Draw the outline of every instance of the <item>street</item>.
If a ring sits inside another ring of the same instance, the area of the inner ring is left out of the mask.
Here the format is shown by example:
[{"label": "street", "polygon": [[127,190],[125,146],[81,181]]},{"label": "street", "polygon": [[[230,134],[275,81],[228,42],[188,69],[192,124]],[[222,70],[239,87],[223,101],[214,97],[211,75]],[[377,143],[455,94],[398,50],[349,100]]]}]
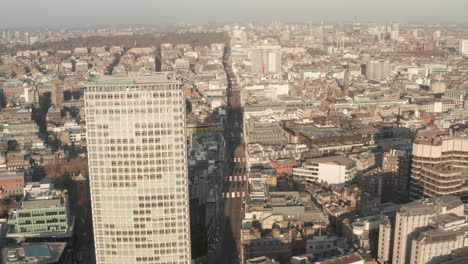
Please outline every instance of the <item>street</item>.
[{"label": "street", "polygon": [[229,64],[229,52],[226,51],[224,63],[228,80],[228,84],[227,99],[228,103],[227,110],[227,119],[224,132],[227,141],[226,156],[226,160],[227,164],[224,176],[224,180],[222,198],[222,202],[224,206],[224,213],[222,222],[220,228],[221,232],[218,245],[215,256],[212,260],[212,263],[240,263],[239,253],[240,251],[240,238],[241,222],[243,215],[243,203],[248,191],[248,180],[246,174],[246,167],[244,150],[242,139],[242,131],[243,113],[241,105],[239,86]]}]

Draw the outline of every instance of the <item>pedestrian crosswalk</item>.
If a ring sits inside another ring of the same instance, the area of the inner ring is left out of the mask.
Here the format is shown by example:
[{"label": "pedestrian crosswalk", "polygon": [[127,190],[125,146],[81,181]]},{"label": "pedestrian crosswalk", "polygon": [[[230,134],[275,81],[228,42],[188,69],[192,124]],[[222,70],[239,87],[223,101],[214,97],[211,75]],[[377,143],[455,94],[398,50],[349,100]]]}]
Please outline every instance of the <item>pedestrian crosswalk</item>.
[{"label": "pedestrian crosswalk", "polygon": [[244,163],[246,162],[246,158],[244,157],[234,157],[233,160],[234,163]]},{"label": "pedestrian crosswalk", "polygon": [[235,176],[230,176],[225,178],[226,181],[233,182],[238,182],[247,181],[248,179],[247,175],[233,175]]},{"label": "pedestrian crosswalk", "polygon": [[225,199],[234,198],[242,198],[246,196],[246,192],[244,191],[241,192],[239,191],[235,192],[223,192],[222,194],[222,198],[227,198]]}]

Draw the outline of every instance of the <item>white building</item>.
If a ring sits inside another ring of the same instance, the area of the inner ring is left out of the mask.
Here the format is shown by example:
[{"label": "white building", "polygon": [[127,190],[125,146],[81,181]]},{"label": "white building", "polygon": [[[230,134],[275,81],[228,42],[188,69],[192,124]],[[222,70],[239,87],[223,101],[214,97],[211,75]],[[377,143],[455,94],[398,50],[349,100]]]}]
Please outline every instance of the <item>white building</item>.
[{"label": "white building", "polygon": [[465,215],[461,216],[452,213],[448,214],[444,214],[432,217],[430,220],[430,230],[421,233],[418,238],[412,241],[411,258],[411,264],[426,263],[445,263],[445,261],[449,261],[452,250],[466,247],[468,244],[468,225]]},{"label": "white building", "polygon": [[462,39],[464,40],[460,40],[459,51],[460,55],[467,56],[468,56],[468,39]]},{"label": "white building", "polygon": [[422,231],[428,230],[432,217],[450,213],[455,215],[462,216],[464,215],[464,205],[460,198],[453,196],[443,196],[435,198],[416,201],[403,206],[396,215],[396,220],[394,233],[393,252],[392,264],[421,263],[427,263],[425,262],[410,262],[411,257],[411,253],[413,250],[413,241],[417,239]]},{"label": "white building", "polygon": [[281,46],[259,46],[257,47],[253,47],[251,51],[252,72],[257,73],[269,74],[270,73],[281,73]]},{"label": "white building", "polygon": [[97,264],[158,263],[191,263],[187,168],[185,136],[185,100],[180,82],[168,80],[165,75],[146,75],[137,77],[127,76],[107,76],[95,82],[88,83],[85,95],[87,132],[92,209]]},{"label": "white building", "polygon": [[315,182],[326,182],[329,184],[337,185],[344,184],[351,181],[355,178],[357,172],[357,168],[355,162],[347,157],[341,156],[330,156],[332,157],[327,157],[312,159],[308,160],[302,164],[302,166],[297,168],[293,168],[293,176],[304,178],[306,181]]},{"label": "white building", "polygon": [[371,61],[366,64],[366,77],[368,80],[372,80],[381,81],[387,78],[391,74],[392,70],[392,66],[390,62],[388,61],[378,60],[380,61]]},{"label": "white building", "polygon": [[361,257],[359,253],[355,252],[356,253],[352,253],[335,257],[327,260],[314,262],[316,263],[314,264],[364,264],[365,262],[363,258]]}]

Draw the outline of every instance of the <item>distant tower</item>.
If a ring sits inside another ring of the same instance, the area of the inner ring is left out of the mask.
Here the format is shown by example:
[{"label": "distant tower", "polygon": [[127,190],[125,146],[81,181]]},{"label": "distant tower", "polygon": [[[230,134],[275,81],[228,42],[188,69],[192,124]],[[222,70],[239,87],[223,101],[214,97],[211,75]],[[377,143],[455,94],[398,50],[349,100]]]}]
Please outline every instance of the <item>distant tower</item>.
[{"label": "distant tower", "polygon": [[369,62],[366,65],[366,78],[369,80],[381,81],[385,79],[389,76],[391,75],[392,67],[389,61],[385,61],[381,60],[375,61],[374,60]]},{"label": "distant tower", "polygon": [[441,30],[436,30],[435,32],[434,30],[433,36],[433,40],[438,40],[442,37],[442,33]]},{"label": "distant tower", "polygon": [[460,40],[459,50],[459,54],[463,56],[468,56],[468,39],[462,39],[464,40]]},{"label": "distant tower", "polygon": [[398,40],[399,38],[399,25],[398,23],[394,23],[393,25],[392,23],[391,30],[391,40]]},{"label": "distant tower", "polygon": [[30,44],[30,33],[28,32],[27,31],[24,35],[25,40],[25,44],[29,46]]}]

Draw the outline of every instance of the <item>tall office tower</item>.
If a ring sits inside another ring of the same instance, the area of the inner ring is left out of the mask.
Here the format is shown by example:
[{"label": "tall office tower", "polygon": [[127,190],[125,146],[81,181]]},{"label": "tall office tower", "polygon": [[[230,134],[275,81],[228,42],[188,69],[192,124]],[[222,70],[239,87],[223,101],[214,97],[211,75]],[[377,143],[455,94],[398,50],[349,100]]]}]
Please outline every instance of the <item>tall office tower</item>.
[{"label": "tall office tower", "polygon": [[393,25],[392,23],[391,30],[391,39],[394,40],[398,40],[399,38],[399,24],[395,23]]},{"label": "tall office tower", "polygon": [[61,107],[60,106],[63,102],[64,98],[63,89],[63,81],[59,80],[55,80],[52,82],[51,93],[51,104],[57,107]]},{"label": "tall office tower", "polygon": [[468,177],[468,129],[458,128],[453,128],[449,130],[432,130],[422,131],[418,133],[413,144],[413,150],[412,171],[410,185],[410,199],[417,199],[425,197],[433,197],[445,195],[453,195],[461,197],[464,201],[468,201],[468,184],[466,180]]},{"label": "tall office tower", "polygon": [[24,34],[24,38],[25,44],[29,46],[30,44],[30,34],[29,32],[25,32]]},{"label": "tall office tower", "polygon": [[290,32],[287,28],[285,31],[284,29],[281,33],[281,37],[280,35],[282,41],[289,41],[290,39]]},{"label": "tall office tower", "polygon": [[281,73],[281,46],[258,46],[252,48],[251,53],[252,68],[252,72],[257,73],[269,74],[270,73]]},{"label": "tall office tower", "polygon": [[185,101],[181,83],[174,80],[170,80],[164,75],[146,75],[144,76],[107,76],[97,81],[88,83],[85,94],[87,132],[92,210],[97,264],[150,264],[169,263],[186,264],[191,263],[187,167],[185,135]]},{"label": "tall office tower", "polygon": [[366,64],[366,78],[369,80],[381,81],[390,76],[392,69],[392,67],[389,61],[377,60],[379,61],[372,60]]},{"label": "tall office tower", "polygon": [[442,33],[441,30],[437,30],[433,32],[433,34],[432,39],[434,40],[438,40],[442,37]]},{"label": "tall office tower", "polygon": [[[418,254],[416,244],[421,243],[422,237],[425,231],[434,230],[434,221],[446,221],[447,226],[454,226],[460,224],[460,219],[456,216],[464,216],[464,205],[460,198],[453,196],[442,196],[440,197],[416,201],[405,205],[397,212],[395,224],[392,264],[410,264],[428,263],[427,261],[421,262],[409,261],[412,259],[417,259]],[[434,250],[426,253],[431,254],[423,257],[429,259],[440,256],[439,250]],[[441,238],[448,237],[442,235],[431,242],[442,242]]]},{"label": "tall office tower", "polygon": [[460,55],[467,56],[468,56],[468,39],[462,39],[464,40],[460,40],[459,51]]},{"label": "tall office tower", "polygon": [[418,39],[419,37],[419,30],[417,29],[413,29],[412,33],[413,37],[413,38]]},{"label": "tall office tower", "polygon": [[393,175],[392,180],[392,184],[395,191],[401,192],[406,194],[408,193],[410,176],[410,169],[411,155],[409,151],[405,150],[392,149],[388,152],[385,152],[383,156],[382,169],[385,172],[391,172]]}]

